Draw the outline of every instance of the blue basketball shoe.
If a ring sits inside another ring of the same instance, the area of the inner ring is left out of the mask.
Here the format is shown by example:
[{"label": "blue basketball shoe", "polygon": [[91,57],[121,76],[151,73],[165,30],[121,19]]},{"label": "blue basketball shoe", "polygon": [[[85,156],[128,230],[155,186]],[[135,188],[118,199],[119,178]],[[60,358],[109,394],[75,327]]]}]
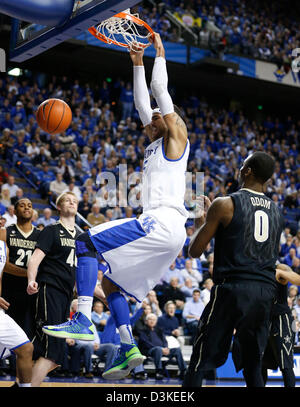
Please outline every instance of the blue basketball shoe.
[{"label": "blue basketball shoe", "polygon": [[58,325],[54,325],[44,326],[42,329],[45,334],[52,336],[62,338],[69,338],[90,341],[94,340],[95,328],[92,322],[81,312],[76,312],[73,316],[71,320],[64,323]]},{"label": "blue basketball shoe", "polygon": [[143,363],[145,358],[140,352],[137,346],[133,345],[122,344],[118,351],[118,353],[111,366],[103,372],[102,377],[108,380],[119,380],[125,378],[129,374],[131,370]]}]

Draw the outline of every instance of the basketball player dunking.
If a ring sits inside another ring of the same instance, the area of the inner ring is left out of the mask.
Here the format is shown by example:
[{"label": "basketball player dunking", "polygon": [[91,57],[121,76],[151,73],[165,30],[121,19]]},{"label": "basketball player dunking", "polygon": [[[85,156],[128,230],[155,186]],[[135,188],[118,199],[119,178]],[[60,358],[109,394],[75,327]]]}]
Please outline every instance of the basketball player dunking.
[{"label": "basketball player dunking", "polygon": [[210,300],[200,318],[197,335],[194,341],[190,364],[183,383],[184,387],[193,386],[201,386],[204,371],[216,368],[225,363],[230,349],[234,330],[235,330],[232,351],[233,360],[237,371],[243,369],[243,374],[248,387],[263,387],[264,383],[261,372],[261,361],[269,336],[271,310],[276,296],[275,266],[279,253],[279,242],[284,223],[281,213],[273,201],[263,193],[264,184],[273,175],[275,163],[271,156],[263,152],[256,152],[245,160],[240,172],[241,190],[227,197],[218,198],[211,204],[206,197],[208,209],[201,228],[191,240],[189,250],[191,256],[197,258],[202,254],[211,239],[215,238],[213,277],[215,284],[211,291]]},{"label": "basketball player dunking", "polygon": [[94,336],[90,319],[94,288],[96,284],[98,267],[97,252],[108,263],[109,269],[104,276],[102,285],[110,311],[120,333],[121,345],[119,354],[112,364],[102,375],[107,379],[122,379],[136,366],[142,363],[143,358],[134,342],[130,323],[128,306],[121,290],[140,302],[157,283],[165,270],[175,259],[184,244],[186,237],[185,224],[188,214],[184,207],[185,177],[189,148],[185,123],[180,116],[180,112],[173,104],[167,88],[168,79],[164,48],[159,35],[155,34],[154,46],[156,50],[156,56],[152,73],[151,89],[158,106],[153,112],[151,108],[143,63],[143,50],[132,50],[130,54],[133,64],[135,105],[151,142],[145,152],[143,174],[143,212],[138,219],[120,219],[99,225],[80,235],[76,241],[76,251],[78,262],[76,273],[79,312],[74,315],[72,322],[67,325],[44,326],[43,331],[50,335],[65,338],[77,338],[92,340]]}]

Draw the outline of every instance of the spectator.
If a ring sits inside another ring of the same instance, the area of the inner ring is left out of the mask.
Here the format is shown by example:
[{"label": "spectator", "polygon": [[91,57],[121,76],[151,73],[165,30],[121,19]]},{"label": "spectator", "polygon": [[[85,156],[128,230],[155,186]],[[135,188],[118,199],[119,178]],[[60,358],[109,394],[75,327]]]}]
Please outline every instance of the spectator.
[{"label": "spectator", "polygon": [[92,206],[90,202],[89,201],[89,196],[87,192],[84,192],[82,196],[82,200],[79,203],[78,208],[78,212],[85,218],[87,218],[88,215],[91,211]]},{"label": "spectator", "polygon": [[2,194],[4,189],[8,189],[10,194],[10,199],[15,197],[18,189],[20,188],[15,184],[15,180],[14,176],[10,175],[9,175],[7,179],[7,183],[3,184],[2,187]]},{"label": "spectator", "polygon": [[184,342],[185,340],[182,334],[182,330],[178,319],[175,315],[176,310],[176,306],[173,301],[168,301],[164,307],[164,314],[159,317],[157,322],[157,326],[161,328],[163,332],[166,337],[168,344],[169,349],[179,347],[183,348]]},{"label": "spectator", "polygon": [[67,185],[63,180],[63,176],[60,172],[56,175],[56,179],[50,182],[50,185],[49,190],[51,194],[53,200],[67,189]]},{"label": "spectator", "polygon": [[203,302],[204,306],[206,306],[210,299],[211,289],[212,288],[214,284],[212,278],[207,278],[203,283],[202,287],[204,287],[201,292],[201,301]]},{"label": "spectator", "polygon": [[0,201],[4,208],[8,208],[8,207],[11,203],[10,194],[9,189],[5,189],[3,190],[2,188],[1,193],[1,199]]},{"label": "spectator", "polygon": [[18,188],[18,190],[16,192],[16,196],[12,198],[11,197],[11,201],[10,199],[12,205],[15,205],[16,202],[23,197],[24,197],[24,193],[22,188]]},{"label": "spectator", "polygon": [[295,271],[299,268],[300,264],[300,259],[297,257],[295,248],[291,248],[288,253],[284,258],[283,263],[288,265],[289,266]]},{"label": "spectator", "polygon": [[44,145],[41,145],[39,151],[39,153],[34,156],[32,160],[32,164],[37,167],[40,168],[41,168],[43,163],[49,163],[49,157],[46,151],[46,149]]},{"label": "spectator", "polygon": [[150,290],[148,294],[146,298],[145,297],[145,302],[150,305],[152,312],[153,313],[158,317],[162,316],[162,312],[160,308],[156,293],[154,290]]},{"label": "spectator", "polygon": [[75,186],[75,180],[71,179],[71,180],[68,186],[65,190],[64,192],[72,192],[77,196],[79,203],[82,199],[82,195],[80,189],[76,184]]},{"label": "spectator", "polygon": [[184,286],[185,280],[182,274],[181,270],[180,270],[176,268],[176,264],[174,261],[170,266],[169,268],[163,276],[161,280],[167,284],[169,284],[172,277],[177,277],[179,282],[178,285],[179,288],[181,288]]},{"label": "spectator", "polygon": [[132,116],[133,104],[133,92],[131,83],[127,82],[126,87],[122,89],[120,97],[120,100],[122,104],[122,120],[126,120],[127,118]]},{"label": "spectator", "polygon": [[67,164],[66,160],[64,156],[62,156],[59,158],[58,165],[56,168],[56,173],[58,174],[62,174],[63,181],[66,183],[68,183],[71,181],[71,177],[74,177],[75,173],[71,165]]},{"label": "spectator", "polygon": [[189,278],[192,280],[193,286],[195,288],[199,288],[199,285],[202,281],[202,275],[199,271],[192,268],[192,261],[191,259],[187,259],[185,262],[185,268],[182,270],[181,271],[182,274],[184,279]]},{"label": "spectator", "polygon": [[143,311],[142,315],[140,317],[136,322],[133,328],[133,334],[137,340],[139,338],[141,331],[143,331],[146,327],[145,319],[148,314],[152,313],[152,310],[150,305],[145,302],[147,301],[143,301],[142,305]]},{"label": "spectator", "polygon": [[83,168],[82,163],[79,159],[78,161],[76,161],[74,169],[74,176],[76,181],[82,182],[84,181],[86,176],[88,176],[88,174]]},{"label": "spectator", "polygon": [[42,162],[41,167],[41,172],[40,170],[37,174],[38,178],[38,182],[46,183],[50,183],[50,182],[55,180],[55,176],[54,172],[50,169],[49,164],[46,162]]},{"label": "spectator", "polygon": [[295,244],[293,242],[293,236],[290,234],[289,233],[286,237],[286,241],[285,243],[281,245],[280,256],[283,258],[288,254],[291,248],[296,248]]},{"label": "spectator", "polygon": [[100,212],[100,207],[96,204],[94,204],[93,203],[91,212],[89,213],[87,217],[87,221],[93,226],[95,226],[105,222],[105,218],[103,214],[101,213]]},{"label": "spectator", "polygon": [[184,320],[187,331],[192,337],[192,343],[195,336],[197,329],[198,323],[204,309],[204,305],[200,298],[201,292],[200,294],[200,289],[195,288],[193,292],[193,296],[191,300],[190,300],[185,303],[182,315]]},{"label": "spectator", "polygon": [[[102,345],[107,345],[109,350],[114,349],[116,352],[120,346],[120,335],[117,329],[113,318],[109,317],[103,332],[99,332],[100,340]],[[143,380],[147,379],[147,375],[142,364],[134,368],[133,373],[134,378]],[[131,316],[130,320],[133,330],[135,325],[141,316],[143,312],[143,308],[140,308],[135,314]],[[105,371],[112,363],[113,359],[111,359],[109,364],[106,360]],[[96,353],[101,358],[100,352],[101,354],[101,347]]]},{"label": "spectator", "polygon": [[49,208],[45,208],[43,211],[43,216],[39,218],[38,217],[37,224],[41,224],[45,226],[51,225],[55,223],[56,221],[52,216],[52,210]]},{"label": "spectator", "polygon": [[92,357],[93,353],[97,351],[100,347],[100,343],[98,335],[95,335],[95,340],[93,341],[76,340],[72,339],[66,339],[67,345],[67,351],[70,357],[69,364],[69,370],[72,376],[79,376],[80,374],[81,362],[82,358],[85,370],[84,376],[87,378],[93,378],[92,367]]},{"label": "spectator", "polygon": [[27,156],[32,160],[40,153],[40,149],[38,145],[37,144],[36,140],[32,140],[31,143],[28,144],[26,152],[27,152]]},{"label": "spectator", "polygon": [[7,210],[2,217],[3,218],[6,220],[5,225],[5,227],[7,227],[9,226],[17,223],[17,218],[14,212],[14,207],[13,205],[9,205],[7,209]]},{"label": "spectator", "polygon": [[288,297],[289,301],[292,306],[293,307],[296,303],[297,298],[299,291],[297,286],[295,285],[290,285],[288,289]]},{"label": "spectator", "polygon": [[142,331],[140,335],[138,344],[141,351],[145,356],[153,357],[156,371],[155,376],[156,380],[162,380],[164,376],[163,371],[162,356],[167,357],[169,361],[175,356],[180,372],[180,378],[183,379],[185,373],[186,367],[181,351],[180,347],[176,348],[168,349],[168,343],[162,329],[157,326],[157,317],[154,313],[149,313],[146,318],[146,329]]},{"label": "spectator", "polygon": [[91,204],[95,203],[96,199],[96,191],[93,190],[93,186],[92,185],[88,185],[85,187],[85,191],[88,195],[89,199],[88,199]]},{"label": "spectator", "polygon": [[184,281],[184,286],[180,287],[180,289],[183,293],[185,296],[185,300],[186,300],[190,299],[193,295],[193,293],[194,289],[192,280],[190,278],[186,278],[185,283]]},{"label": "spectator", "polygon": [[164,307],[165,303],[169,300],[173,301],[175,303],[177,311],[181,312],[183,310],[185,302],[185,297],[182,291],[180,290],[179,285],[179,279],[176,277],[172,277],[170,280],[170,285],[166,286],[163,292],[163,296],[162,300],[161,307]]},{"label": "spectator", "polygon": [[[84,365],[86,378],[93,378],[92,367],[92,356],[93,352],[98,350],[100,345],[100,341],[98,335],[95,335],[94,341],[87,341],[70,339],[66,339],[66,357],[61,370],[66,371],[68,377],[80,376],[81,365],[82,359]],[[78,309],[78,299],[76,298],[72,300],[70,307],[70,320],[77,311]]]},{"label": "spectator", "polygon": [[95,301],[93,306],[93,310],[91,316],[92,321],[96,327],[97,329],[97,331],[103,331],[109,317],[108,313],[106,312],[104,312],[104,306],[102,302],[100,301]]},{"label": "spectator", "polygon": [[[22,159],[23,158],[27,155],[27,149],[25,143],[24,144],[25,135],[24,131],[20,131],[22,130],[18,131],[17,132],[17,139],[12,148],[13,158],[12,156],[12,161],[13,165],[15,165],[17,161]],[[15,121],[20,119],[17,115],[14,120],[16,120]]]}]

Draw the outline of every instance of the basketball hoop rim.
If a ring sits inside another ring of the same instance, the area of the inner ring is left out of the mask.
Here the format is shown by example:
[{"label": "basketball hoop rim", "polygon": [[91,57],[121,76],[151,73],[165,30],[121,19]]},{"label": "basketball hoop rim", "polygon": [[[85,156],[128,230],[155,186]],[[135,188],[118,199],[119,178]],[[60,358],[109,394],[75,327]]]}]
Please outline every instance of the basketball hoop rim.
[{"label": "basketball hoop rim", "polygon": [[[150,26],[143,20],[133,15],[129,14],[125,12],[121,12],[117,14],[112,17],[127,19],[139,25],[144,25],[144,27],[148,30],[151,35],[153,42],[154,40],[154,32]],[[108,40],[108,38],[97,30],[95,27],[90,27],[88,30],[93,36],[105,43],[113,44],[126,48],[131,48],[128,44],[117,42],[111,39]],[[138,44],[145,49],[148,45],[140,43]]]}]

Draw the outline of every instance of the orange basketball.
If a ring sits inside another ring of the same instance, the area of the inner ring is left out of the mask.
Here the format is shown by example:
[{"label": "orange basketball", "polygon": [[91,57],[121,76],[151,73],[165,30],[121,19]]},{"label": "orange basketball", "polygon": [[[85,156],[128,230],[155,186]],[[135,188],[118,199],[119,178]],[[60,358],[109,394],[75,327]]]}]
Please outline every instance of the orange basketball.
[{"label": "orange basketball", "polygon": [[39,125],[42,129],[50,134],[54,134],[62,132],[66,130],[69,126],[72,120],[72,112],[68,104],[62,100],[53,98],[47,100],[40,104],[37,110],[36,115],[36,119]]}]

